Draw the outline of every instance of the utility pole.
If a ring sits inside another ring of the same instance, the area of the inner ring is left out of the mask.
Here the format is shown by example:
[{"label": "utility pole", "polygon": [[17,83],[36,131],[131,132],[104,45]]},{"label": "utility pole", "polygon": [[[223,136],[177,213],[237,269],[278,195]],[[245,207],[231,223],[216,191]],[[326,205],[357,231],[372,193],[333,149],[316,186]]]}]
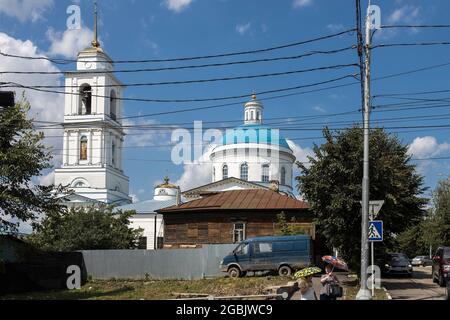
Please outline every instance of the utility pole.
[{"label": "utility pole", "polygon": [[371,30],[370,13],[367,11],[365,27],[365,43],[364,47],[365,55],[364,97],[364,125],[363,129],[364,133],[364,154],[363,169],[362,192],[362,223],[361,246],[361,260],[360,289],[357,295],[357,300],[371,300],[371,294],[367,286],[368,250],[368,237],[369,203],[369,145],[370,123],[371,102],[370,87],[370,79],[371,73],[370,66],[371,62],[370,60]]}]

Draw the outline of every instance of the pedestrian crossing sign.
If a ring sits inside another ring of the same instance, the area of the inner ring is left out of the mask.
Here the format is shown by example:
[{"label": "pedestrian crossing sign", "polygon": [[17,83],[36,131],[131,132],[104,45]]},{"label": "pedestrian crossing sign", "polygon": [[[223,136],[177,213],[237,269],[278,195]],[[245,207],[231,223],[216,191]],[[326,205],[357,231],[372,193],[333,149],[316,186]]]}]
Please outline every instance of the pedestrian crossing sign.
[{"label": "pedestrian crossing sign", "polygon": [[368,240],[371,242],[382,242],[383,240],[383,221],[370,221],[369,224],[368,236]]}]

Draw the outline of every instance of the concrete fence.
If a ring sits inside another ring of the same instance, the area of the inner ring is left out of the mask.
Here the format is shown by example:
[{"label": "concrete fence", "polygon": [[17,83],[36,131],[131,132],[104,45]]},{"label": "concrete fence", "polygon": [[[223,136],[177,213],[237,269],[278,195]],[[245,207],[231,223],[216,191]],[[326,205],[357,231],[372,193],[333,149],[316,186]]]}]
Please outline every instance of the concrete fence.
[{"label": "concrete fence", "polygon": [[81,251],[83,255],[86,270],[88,275],[95,279],[145,279],[146,277],[152,279],[182,279],[187,280],[200,279],[206,277],[212,277],[223,276],[226,274],[219,271],[219,265],[221,260],[237,246],[233,244],[231,245],[211,245],[198,249],[169,249],[152,251],[148,250],[99,250]]}]

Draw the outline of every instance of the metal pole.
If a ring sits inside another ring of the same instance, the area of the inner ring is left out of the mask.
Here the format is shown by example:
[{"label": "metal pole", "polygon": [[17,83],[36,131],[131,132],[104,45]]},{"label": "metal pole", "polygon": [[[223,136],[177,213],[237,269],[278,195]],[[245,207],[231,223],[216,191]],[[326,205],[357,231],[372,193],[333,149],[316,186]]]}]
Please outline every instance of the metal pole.
[{"label": "metal pole", "polygon": [[375,289],[374,284],[375,286],[374,266],[374,242],[371,242],[371,274],[372,282],[371,280],[372,288],[372,298],[374,297],[375,293]]},{"label": "metal pole", "polygon": [[152,249],[157,250],[157,215],[159,214],[155,213],[154,224],[154,248]]},{"label": "metal pole", "polygon": [[359,291],[357,297],[358,300],[371,300],[371,294],[367,287],[368,250],[368,231],[369,209],[369,147],[370,113],[370,63],[370,53],[371,33],[369,17],[369,11],[366,17],[365,52],[365,68],[364,91],[364,155],[363,170],[362,193],[362,223],[361,246],[361,273],[360,278],[361,282]]}]

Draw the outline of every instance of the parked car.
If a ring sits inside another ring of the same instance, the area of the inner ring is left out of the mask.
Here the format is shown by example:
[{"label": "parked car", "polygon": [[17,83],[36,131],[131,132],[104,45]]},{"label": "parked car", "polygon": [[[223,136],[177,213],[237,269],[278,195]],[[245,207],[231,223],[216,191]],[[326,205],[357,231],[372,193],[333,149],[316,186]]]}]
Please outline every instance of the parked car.
[{"label": "parked car", "polygon": [[377,264],[378,264],[383,274],[388,275],[401,274],[406,275],[411,277],[413,272],[413,267],[409,259],[406,254],[402,253],[389,253],[382,256],[377,260]]},{"label": "parked car", "polygon": [[431,266],[432,264],[432,260],[427,256],[417,256],[411,260],[412,267],[413,266],[420,266],[424,267],[427,266]]},{"label": "parked car", "polygon": [[310,266],[312,264],[311,241],[311,236],[300,235],[302,236],[295,236],[263,237],[248,239],[243,241],[228,255],[220,262],[220,271],[228,273],[230,277],[237,278],[246,275],[248,271],[276,271],[283,276],[290,276],[294,270]]},{"label": "parked car", "polygon": [[433,258],[432,272],[432,276],[433,282],[439,283],[440,286],[445,287],[449,281],[450,265],[450,246],[442,246],[437,249],[436,253]]}]

